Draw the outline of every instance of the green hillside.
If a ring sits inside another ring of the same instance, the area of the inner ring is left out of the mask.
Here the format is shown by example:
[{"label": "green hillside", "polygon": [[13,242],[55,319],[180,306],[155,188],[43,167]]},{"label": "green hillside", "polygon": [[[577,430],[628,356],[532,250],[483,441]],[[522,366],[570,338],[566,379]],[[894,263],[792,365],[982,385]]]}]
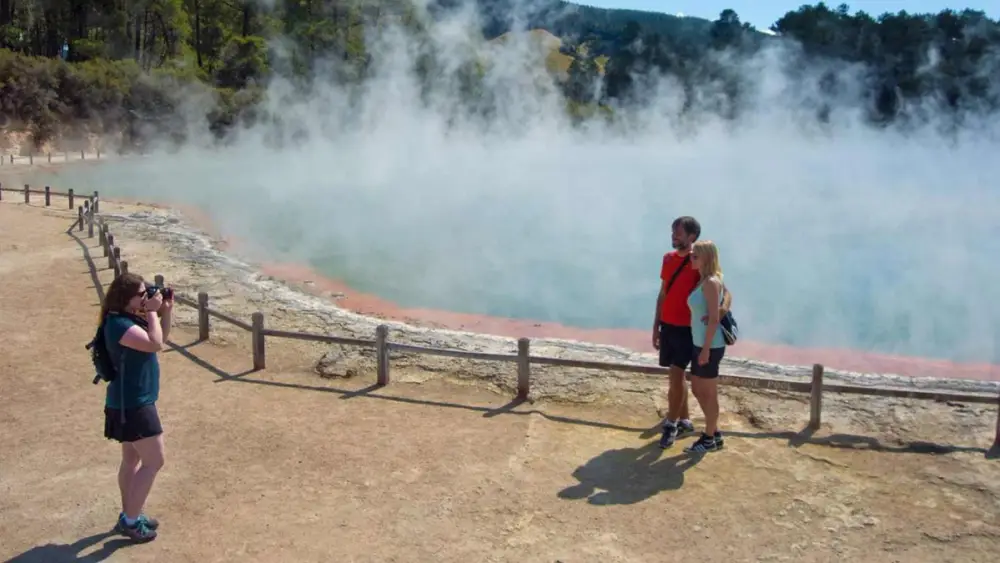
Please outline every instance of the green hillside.
[{"label": "green hillside", "polygon": [[[366,42],[393,23],[409,34],[416,61],[412,69],[426,91],[459,85],[457,110],[490,114],[493,102],[484,81],[484,68],[472,53],[459,68],[446,62],[457,53],[441,53],[427,32],[458,0],[434,0],[428,15],[409,0],[146,0],[137,3],[77,0],[0,0],[0,124],[9,131],[28,132],[34,144],[71,136],[122,136],[128,145],[154,134],[183,140],[192,114],[178,115],[178,108],[200,103],[209,129],[222,139],[236,126],[266,121],[283,124],[284,116],[262,104],[269,82],[277,74],[304,88],[317,80],[331,80],[347,89],[364,85],[380,53]],[[478,0],[482,14],[480,29],[484,38],[503,45],[516,13],[543,53],[546,67],[558,78],[569,109],[587,107],[641,108],[650,101],[650,82],[669,75],[688,98],[683,111],[708,111],[732,118],[745,110],[744,99],[752,86],[738,70],[771,41],[797,41],[802,47],[797,59],[785,61],[785,72],[812,96],[809,110],[825,120],[833,103],[850,103],[867,110],[874,122],[920,118],[920,112],[954,116],[957,121],[1000,109],[1000,23],[974,10],[944,10],[936,14],[888,13],[877,16],[824,4],[804,5],[774,23],[775,38],[742,22],[735,11],[725,10],[713,21],[652,12],[604,9],[553,0],[536,0],[529,11],[517,12],[512,0]],[[836,70],[857,63],[863,72],[861,89],[847,88]],[[705,84],[723,95],[706,97],[693,95]]]}]

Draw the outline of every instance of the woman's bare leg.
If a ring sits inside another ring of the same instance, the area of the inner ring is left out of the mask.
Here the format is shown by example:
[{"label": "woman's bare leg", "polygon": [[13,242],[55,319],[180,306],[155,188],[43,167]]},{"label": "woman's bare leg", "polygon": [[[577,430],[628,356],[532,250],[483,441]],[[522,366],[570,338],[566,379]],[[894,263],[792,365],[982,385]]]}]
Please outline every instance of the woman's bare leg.
[{"label": "woman's bare leg", "polygon": [[145,438],[132,443],[141,461],[140,466],[133,477],[126,498],[125,514],[128,519],[133,520],[138,518],[141,513],[152,487],[155,477],[164,464],[164,445],[163,434],[153,437]]},{"label": "woman's bare leg", "polygon": [[719,409],[717,388],[717,380],[713,378],[692,377],[692,386],[697,385],[698,390],[696,395],[702,410],[705,416],[705,428],[704,433],[709,436],[713,436],[718,429]]},{"label": "woman's bare leg", "polygon": [[131,488],[134,477],[140,466],[140,458],[132,443],[121,443],[122,456],[118,476],[118,481],[121,497],[121,510],[124,514],[126,508],[128,495]]}]

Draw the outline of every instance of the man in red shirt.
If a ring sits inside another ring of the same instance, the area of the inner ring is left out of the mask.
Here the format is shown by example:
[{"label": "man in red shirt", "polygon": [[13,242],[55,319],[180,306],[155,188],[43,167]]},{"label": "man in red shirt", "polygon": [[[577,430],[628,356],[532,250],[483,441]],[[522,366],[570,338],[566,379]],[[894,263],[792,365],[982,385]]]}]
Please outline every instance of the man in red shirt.
[{"label": "man in red shirt", "polygon": [[[661,287],[657,298],[652,335],[653,347],[659,351],[659,365],[670,369],[668,395],[668,414],[663,426],[663,435],[660,442],[661,449],[672,446],[676,438],[693,433],[694,429],[689,413],[685,371],[692,360],[693,346],[691,327],[691,315],[687,300],[700,281],[700,273],[691,264],[690,256],[692,245],[700,237],[701,227],[697,220],[689,216],[676,218],[672,225],[672,246],[675,250],[664,255],[661,270]],[[726,290],[720,312],[723,316],[729,310],[731,302],[731,295]],[[718,442],[722,436],[716,436]]]}]

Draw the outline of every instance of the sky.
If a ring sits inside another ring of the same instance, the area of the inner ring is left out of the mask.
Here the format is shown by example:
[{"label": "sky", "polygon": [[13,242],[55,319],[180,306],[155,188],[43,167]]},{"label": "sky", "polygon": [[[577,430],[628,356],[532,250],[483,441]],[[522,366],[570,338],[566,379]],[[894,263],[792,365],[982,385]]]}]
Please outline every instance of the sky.
[{"label": "sky", "polygon": [[[766,29],[786,13],[804,4],[816,4],[819,0],[638,0],[578,0],[578,3],[602,7],[632,9],[684,14],[712,19],[716,19],[721,11],[727,8],[733,9],[740,15],[741,20],[749,22],[759,29]],[[949,2],[945,0],[857,0],[846,2],[852,11],[862,10],[876,16],[886,12],[897,12],[902,9],[912,13],[935,13],[948,8],[959,10],[967,8],[985,11],[992,19],[1000,18],[1000,0],[961,0]],[[826,2],[832,8],[843,2],[837,0]]]}]

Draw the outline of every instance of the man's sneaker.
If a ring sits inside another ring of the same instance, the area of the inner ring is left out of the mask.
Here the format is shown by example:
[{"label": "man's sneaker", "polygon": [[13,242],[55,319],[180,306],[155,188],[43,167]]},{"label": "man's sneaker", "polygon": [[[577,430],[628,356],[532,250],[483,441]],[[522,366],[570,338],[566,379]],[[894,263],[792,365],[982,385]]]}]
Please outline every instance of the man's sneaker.
[{"label": "man's sneaker", "polygon": [[721,432],[717,430],[714,435],[714,437],[717,447],[717,449],[722,449],[724,445],[724,440],[723,436]]},{"label": "man's sneaker", "polygon": [[684,450],[687,453],[703,453],[716,451],[720,448],[715,438],[704,434],[703,433],[698,440]]},{"label": "man's sneaker", "polygon": [[671,422],[665,422],[663,425],[663,433],[659,442],[659,447],[662,449],[666,449],[672,446],[677,438],[678,430],[677,426]]},{"label": "man's sneaker", "polygon": [[158,533],[148,525],[147,521],[139,518],[133,526],[128,526],[124,521],[124,519],[120,519],[118,526],[120,533],[132,540],[139,543],[144,543],[154,540]]},{"label": "man's sneaker", "polygon": [[695,433],[695,429],[693,425],[690,421],[679,420],[677,423],[677,438],[682,438]]},{"label": "man's sneaker", "polygon": [[[148,516],[141,513],[137,520],[144,522],[147,527],[152,530],[158,529],[159,523],[157,519]],[[120,513],[114,529],[115,532],[121,533],[125,525],[124,517],[125,518],[124,513]]]}]

